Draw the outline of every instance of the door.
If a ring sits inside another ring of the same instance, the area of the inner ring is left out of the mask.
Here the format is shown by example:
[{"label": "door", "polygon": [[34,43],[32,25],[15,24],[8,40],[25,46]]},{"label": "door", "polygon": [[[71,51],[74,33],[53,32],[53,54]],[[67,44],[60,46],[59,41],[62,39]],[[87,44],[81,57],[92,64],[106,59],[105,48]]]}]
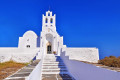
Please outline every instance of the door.
[{"label": "door", "polygon": [[51,45],[48,45],[47,48],[47,54],[52,54],[51,47]]}]

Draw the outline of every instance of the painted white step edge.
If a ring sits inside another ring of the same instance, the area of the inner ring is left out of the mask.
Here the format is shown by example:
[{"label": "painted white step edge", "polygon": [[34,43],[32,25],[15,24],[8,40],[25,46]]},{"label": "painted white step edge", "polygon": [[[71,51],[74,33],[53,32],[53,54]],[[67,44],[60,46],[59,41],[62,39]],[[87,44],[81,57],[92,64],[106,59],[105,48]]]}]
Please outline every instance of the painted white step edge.
[{"label": "painted white step edge", "polygon": [[53,63],[56,64],[61,63],[65,63],[62,61],[58,62],[60,61],[51,62],[47,61],[43,61],[43,63],[49,64]]},{"label": "painted white step edge", "polygon": [[65,64],[42,64],[43,66],[46,65],[51,65],[49,66],[53,65],[58,66],[60,65],[65,66]]},{"label": "painted white step edge", "polygon": [[64,69],[59,68],[55,69],[41,69],[44,70],[68,70],[66,68]]},{"label": "painted white step edge", "polygon": [[69,72],[42,72],[42,74],[69,74]]}]

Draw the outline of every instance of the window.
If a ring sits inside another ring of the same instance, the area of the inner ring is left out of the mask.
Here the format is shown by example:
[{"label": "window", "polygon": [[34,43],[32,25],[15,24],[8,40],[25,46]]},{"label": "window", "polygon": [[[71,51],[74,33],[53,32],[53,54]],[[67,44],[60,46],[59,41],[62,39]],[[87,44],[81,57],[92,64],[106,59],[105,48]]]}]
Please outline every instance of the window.
[{"label": "window", "polygon": [[46,17],[45,22],[46,23],[48,23],[48,19]]},{"label": "window", "polygon": [[51,17],[50,22],[51,23],[53,23],[53,19]]},{"label": "window", "polygon": [[28,48],[30,48],[30,45],[25,46]]}]

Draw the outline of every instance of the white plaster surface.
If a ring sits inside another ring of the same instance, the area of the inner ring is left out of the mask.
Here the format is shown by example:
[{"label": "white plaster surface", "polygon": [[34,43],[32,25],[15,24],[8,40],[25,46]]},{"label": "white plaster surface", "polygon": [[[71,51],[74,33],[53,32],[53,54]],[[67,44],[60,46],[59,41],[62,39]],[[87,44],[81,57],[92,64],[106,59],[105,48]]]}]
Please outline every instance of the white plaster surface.
[{"label": "white plaster surface", "polygon": [[[18,48],[37,48],[37,37],[36,33],[30,30],[26,32],[25,32],[23,36],[24,37],[19,37],[19,41]],[[29,46],[31,47],[26,47]]]},{"label": "white plaster surface", "polygon": [[66,48],[66,50],[65,48],[66,56],[69,56],[69,59],[77,60],[81,61],[85,61],[90,62],[97,63],[99,59],[99,52],[97,48]]},{"label": "white plaster surface", "polygon": [[70,60],[68,56],[65,56],[65,55],[64,51],[61,55],[61,57],[65,64],[70,74],[77,80],[120,80],[120,72],[117,72],[109,70],[103,68],[97,67],[93,65],[84,63],[79,61],[74,60]]},{"label": "white plaster surface", "polygon": [[31,61],[35,56],[39,49],[40,48],[32,49],[20,49],[16,47],[17,48],[13,47],[12,48],[10,47],[6,48],[0,48],[0,62],[5,62],[11,60],[22,63],[26,63]]}]

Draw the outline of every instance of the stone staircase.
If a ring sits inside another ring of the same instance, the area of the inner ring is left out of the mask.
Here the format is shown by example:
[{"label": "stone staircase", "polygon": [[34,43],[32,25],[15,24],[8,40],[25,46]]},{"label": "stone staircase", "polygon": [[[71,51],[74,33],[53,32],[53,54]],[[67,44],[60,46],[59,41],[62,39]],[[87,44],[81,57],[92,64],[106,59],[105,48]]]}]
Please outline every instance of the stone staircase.
[{"label": "stone staircase", "polygon": [[60,57],[61,56],[56,56],[53,54],[47,54],[44,59],[43,61],[42,68],[42,80],[76,80],[72,78],[69,74],[64,63]]}]

